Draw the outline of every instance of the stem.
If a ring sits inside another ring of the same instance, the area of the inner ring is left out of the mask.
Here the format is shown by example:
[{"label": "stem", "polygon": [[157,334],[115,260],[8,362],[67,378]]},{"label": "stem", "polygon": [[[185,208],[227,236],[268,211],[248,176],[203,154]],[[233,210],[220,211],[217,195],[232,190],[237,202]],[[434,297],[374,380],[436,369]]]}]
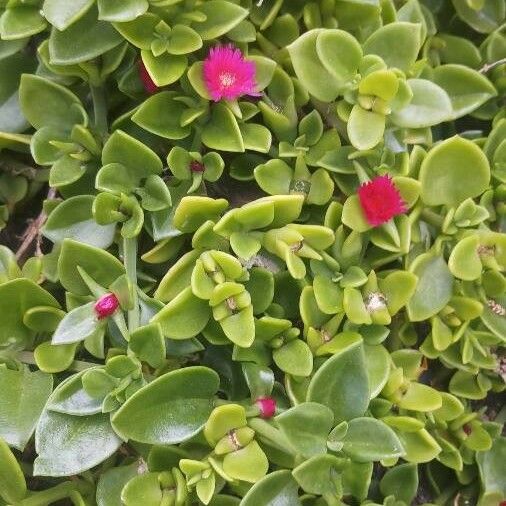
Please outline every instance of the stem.
[{"label": "stem", "polygon": [[137,288],[137,237],[131,238],[123,238],[123,259],[127,276],[133,287],[133,309],[128,311],[128,327],[130,333],[140,326],[140,320],[139,306]]},{"label": "stem", "polygon": [[484,74],[498,66],[505,64],[506,64],[506,58],[503,58],[499,60],[494,62],[485,64],[479,71],[480,73]]},{"label": "stem", "polygon": [[69,497],[72,493],[77,491],[78,487],[78,483],[69,481],[60,484],[50,489],[34,493],[20,502],[18,506],[45,506]]},{"label": "stem", "polygon": [[259,418],[253,418],[248,420],[248,424],[255,432],[259,438],[264,439],[267,443],[289,455],[295,456],[296,453],[286,438],[279,429],[277,429],[265,421]]},{"label": "stem", "polygon": [[[70,366],[67,370],[77,372],[83,371],[90,368],[95,367],[100,364],[83,361],[75,360]],[[37,365],[33,352],[27,351],[22,351],[17,354],[16,358],[24,364],[28,364]]]},{"label": "stem", "polygon": [[107,106],[104,89],[103,86],[96,86],[90,85],[94,109],[94,124],[96,129],[103,139],[107,135],[108,131]]},{"label": "stem", "polygon": [[438,228],[441,228],[443,224],[444,220],[441,216],[434,212],[428,209],[424,209],[421,213],[421,217],[423,221]]}]

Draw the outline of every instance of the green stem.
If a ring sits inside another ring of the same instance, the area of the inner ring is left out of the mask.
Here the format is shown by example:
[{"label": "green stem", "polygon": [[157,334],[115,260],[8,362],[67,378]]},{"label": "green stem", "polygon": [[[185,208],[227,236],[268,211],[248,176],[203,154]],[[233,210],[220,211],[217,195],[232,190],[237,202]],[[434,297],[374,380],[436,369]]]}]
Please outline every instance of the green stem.
[{"label": "green stem", "polygon": [[128,327],[130,333],[139,327],[140,322],[139,305],[137,289],[137,237],[131,238],[123,238],[123,259],[127,276],[133,287],[133,308],[128,311]]},{"label": "green stem", "polygon": [[255,432],[259,438],[264,440],[272,446],[290,455],[296,456],[296,453],[286,438],[280,430],[274,427],[264,420],[260,418],[253,418],[248,420],[248,424]]},{"label": "green stem", "polygon": [[108,132],[107,105],[103,86],[96,86],[90,85],[94,109],[94,125],[97,131],[104,139]]},{"label": "green stem", "polygon": [[78,482],[73,482],[67,481],[47,490],[36,492],[19,502],[17,506],[45,506],[56,502],[75,494],[79,489],[80,487]]},{"label": "green stem", "polygon": [[435,212],[428,209],[424,209],[421,213],[421,218],[429,224],[430,224],[438,228],[441,228],[443,224],[444,220],[441,216],[436,213]]}]

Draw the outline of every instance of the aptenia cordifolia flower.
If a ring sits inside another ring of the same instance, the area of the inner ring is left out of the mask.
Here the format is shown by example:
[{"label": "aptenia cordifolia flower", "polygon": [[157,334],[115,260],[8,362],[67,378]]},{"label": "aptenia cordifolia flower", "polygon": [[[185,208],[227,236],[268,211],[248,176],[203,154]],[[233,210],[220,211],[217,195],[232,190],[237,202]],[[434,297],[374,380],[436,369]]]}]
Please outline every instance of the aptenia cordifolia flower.
[{"label": "aptenia cordifolia flower", "polygon": [[96,313],[99,320],[106,318],[112,315],[117,310],[119,306],[119,302],[115,294],[111,293],[108,293],[99,298],[94,307]]},{"label": "aptenia cordifolia flower", "polygon": [[375,177],[371,182],[362,184],[358,190],[358,195],[366,220],[371,226],[376,227],[385,223],[397,215],[402,214],[406,212],[406,205],[389,175]]},{"label": "aptenia cordifolia flower", "polygon": [[258,95],[256,91],[256,82],[255,78],[256,70],[254,63],[246,60],[240,50],[231,45],[219,46],[211,48],[204,62],[203,73],[206,86],[209,93],[214,101],[218,101],[222,99],[231,100],[237,99],[243,95]]}]

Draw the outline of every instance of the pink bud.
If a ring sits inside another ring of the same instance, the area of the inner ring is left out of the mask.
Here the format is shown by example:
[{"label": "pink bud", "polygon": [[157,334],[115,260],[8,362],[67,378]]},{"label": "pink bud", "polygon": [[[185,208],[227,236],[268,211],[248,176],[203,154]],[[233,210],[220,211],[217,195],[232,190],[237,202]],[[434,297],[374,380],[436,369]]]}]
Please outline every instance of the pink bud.
[{"label": "pink bud", "polygon": [[95,311],[97,315],[98,319],[103,319],[112,315],[118,308],[119,302],[115,294],[111,293],[108,293],[99,298],[94,307]]},{"label": "pink bud", "polygon": [[270,397],[263,397],[265,398],[260,398],[255,401],[260,411],[260,416],[265,419],[273,417],[275,413],[276,409],[276,402],[274,398]]},{"label": "pink bud", "polygon": [[193,160],[190,164],[190,170],[193,172],[203,172],[205,169],[204,165],[200,162],[196,160]]},{"label": "pink bud", "polygon": [[148,94],[155,94],[158,90],[158,86],[155,84],[147,70],[142,60],[140,60],[138,66],[139,77],[142,82],[143,86],[145,90]]}]

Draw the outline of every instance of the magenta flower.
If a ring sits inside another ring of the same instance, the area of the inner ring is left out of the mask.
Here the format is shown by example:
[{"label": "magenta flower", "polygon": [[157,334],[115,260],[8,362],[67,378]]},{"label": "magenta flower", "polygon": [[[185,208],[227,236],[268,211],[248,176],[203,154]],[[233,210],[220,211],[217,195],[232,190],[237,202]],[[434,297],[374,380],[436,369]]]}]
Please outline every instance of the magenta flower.
[{"label": "magenta flower", "polygon": [[111,293],[108,293],[99,298],[94,307],[98,320],[103,319],[112,315],[118,308],[119,302],[115,294]]},{"label": "magenta flower", "polygon": [[245,60],[240,50],[231,45],[225,46],[217,46],[210,49],[209,53],[204,62],[203,69],[204,80],[208,91],[214,101],[218,101],[222,99],[233,100],[243,95],[257,95],[255,77],[256,69],[254,63]]},{"label": "magenta flower", "polygon": [[276,402],[274,398],[270,397],[264,397],[256,400],[256,405],[258,406],[260,413],[260,417],[265,419],[273,417],[275,413],[276,409]]},{"label": "magenta flower", "polygon": [[358,190],[358,196],[367,221],[371,226],[375,227],[387,222],[393,217],[406,212],[406,205],[397,189],[388,174],[383,176],[379,176],[367,183],[362,184]]}]

